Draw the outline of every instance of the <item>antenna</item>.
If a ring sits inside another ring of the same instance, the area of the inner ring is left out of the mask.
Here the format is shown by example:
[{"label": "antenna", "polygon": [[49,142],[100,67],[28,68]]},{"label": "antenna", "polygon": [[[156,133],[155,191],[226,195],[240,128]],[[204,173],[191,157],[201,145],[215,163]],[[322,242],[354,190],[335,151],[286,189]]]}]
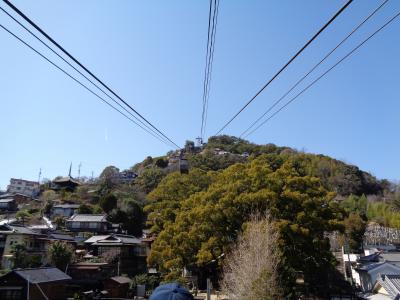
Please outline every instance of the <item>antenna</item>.
[{"label": "antenna", "polygon": [[82,163],[80,161],[78,168],[78,180],[80,178],[81,170]]},{"label": "antenna", "polygon": [[38,176],[38,184],[40,184],[41,177],[42,173],[42,169],[40,168]]}]

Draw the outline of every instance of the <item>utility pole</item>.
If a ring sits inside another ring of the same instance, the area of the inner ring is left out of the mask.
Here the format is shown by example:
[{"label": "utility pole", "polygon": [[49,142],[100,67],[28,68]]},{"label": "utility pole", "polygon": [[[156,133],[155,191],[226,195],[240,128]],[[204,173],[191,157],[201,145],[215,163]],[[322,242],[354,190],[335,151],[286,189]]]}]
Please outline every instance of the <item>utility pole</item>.
[{"label": "utility pole", "polygon": [[30,287],[29,278],[30,278],[28,274],[27,279],[27,300],[29,300],[29,285]]}]

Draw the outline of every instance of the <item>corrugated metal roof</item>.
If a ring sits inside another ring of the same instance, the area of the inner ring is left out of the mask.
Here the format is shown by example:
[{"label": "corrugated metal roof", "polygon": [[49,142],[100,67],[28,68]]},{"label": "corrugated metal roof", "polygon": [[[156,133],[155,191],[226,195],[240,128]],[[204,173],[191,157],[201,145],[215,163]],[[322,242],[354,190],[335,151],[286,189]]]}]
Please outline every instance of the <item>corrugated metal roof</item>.
[{"label": "corrugated metal roof", "polygon": [[38,283],[51,282],[65,280],[69,280],[72,278],[57,268],[50,267],[48,268],[38,268],[26,269],[14,270],[14,272],[26,280],[32,283]]}]

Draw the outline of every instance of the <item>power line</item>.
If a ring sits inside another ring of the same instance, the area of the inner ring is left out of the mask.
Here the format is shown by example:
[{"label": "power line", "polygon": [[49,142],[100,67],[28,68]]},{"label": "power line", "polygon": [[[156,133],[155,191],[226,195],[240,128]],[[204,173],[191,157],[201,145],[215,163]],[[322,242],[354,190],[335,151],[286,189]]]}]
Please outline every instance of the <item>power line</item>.
[{"label": "power line", "polygon": [[209,10],[208,31],[207,40],[206,61],[204,74],[203,89],[203,97],[202,118],[200,135],[201,139],[203,139],[205,132],[208,110],[208,105],[210,93],[211,78],[213,61],[215,44],[215,40],[218,18],[219,4],[219,0],[210,0]]},{"label": "power line", "polygon": [[155,126],[137,111],[107,85],[101,80],[96,76],[65,49],[36,24],[28,17],[8,0],[3,0],[7,5],[19,15],[44,36],[54,45],[89,74],[98,82],[116,97],[143,120],[160,134],[175,146],[179,149],[180,147],[174,142]]},{"label": "power line", "polygon": [[162,142],[168,145],[166,141],[163,140],[154,134],[150,131],[149,131],[117,108],[112,105],[99,95],[84,84],[66,71],[52,61],[44,55],[30,45],[21,38],[19,37],[4,26],[0,23],[0,28],[1,28],[8,33],[13,37],[22,43],[33,51],[44,59],[49,63],[62,72],[81,86],[98,98],[106,104],[118,112],[132,122]]},{"label": "power line", "polygon": [[343,39],[330,51],[315,65],[302,77],[284,94],[276,101],[257,119],[244,131],[241,133],[240,137],[244,136],[248,132],[266,115],[274,108],[292,91],[305,79],[319,66],[334,52],[345,42],[357,31],[373,16],[390,0],[386,0],[381,4],[371,13],[358,25]]},{"label": "power line", "polygon": [[216,30],[218,22],[219,6],[219,1],[221,0],[216,0],[215,7],[216,7],[215,20],[215,28],[213,32],[212,46],[210,63],[208,80],[209,80],[207,88],[206,102],[205,109],[204,128],[203,136],[205,135],[206,125],[207,125],[208,107],[210,95],[210,89],[212,76],[213,62],[214,58],[215,42]]},{"label": "power line", "polygon": [[297,53],[293,56],[291,58],[269,81],[243,106],[229,121],[222,126],[222,128],[214,135],[217,135],[223,131],[244,109],[246,109],[249,104],[254,101],[257,96],[273,81],[296,59],[322,32],[353,2],[353,0],[349,0],[343,7],[341,7],[339,11],[315,34],[314,35],[301,49],[297,51]]},{"label": "power line", "polygon": [[400,12],[399,12],[395,15],[388,21],[378,29],[359,44],[343,57],[331,67],[307,86],[295,96],[288,101],[288,102],[275,112],[268,118],[249,133],[246,136],[246,137],[250,135],[270,120],[290,104],[306,91],[327,74],[351,55],[368,41],[387,26],[392,22],[398,17],[400,16]]},{"label": "power line", "polygon": [[208,79],[207,77],[208,71],[208,59],[209,55],[210,35],[211,19],[212,5],[212,1],[214,0],[210,0],[209,8],[208,25],[207,41],[206,54],[206,60],[204,74],[203,86],[202,107],[202,113],[201,120],[202,118],[201,124],[200,139],[202,140],[204,122],[205,104],[206,87],[206,83]]},{"label": "power line", "polygon": [[[162,139],[165,139],[155,131],[130,111],[124,106],[122,105],[107,93],[98,85],[89,78],[69,62],[46,43],[34,33],[19,21],[15,18],[8,12],[1,7],[0,8],[1,12],[2,11],[20,26],[25,29],[28,33],[34,37],[47,48],[51,51],[77,72],[97,88],[105,95],[131,116],[137,121],[149,130],[151,131]],[[141,126],[139,127],[143,129]]]}]

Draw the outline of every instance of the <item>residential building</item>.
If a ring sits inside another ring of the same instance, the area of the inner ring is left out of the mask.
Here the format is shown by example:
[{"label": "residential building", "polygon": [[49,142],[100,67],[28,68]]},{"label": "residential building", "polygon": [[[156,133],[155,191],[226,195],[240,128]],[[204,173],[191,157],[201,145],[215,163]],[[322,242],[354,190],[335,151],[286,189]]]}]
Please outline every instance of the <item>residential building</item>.
[{"label": "residential building", "polygon": [[117,271],[116,266],[108,263],[102,262],[98,263],[92,262],[81,262],[79,263],[70,264],[67,271],[68,275],[72,277],[72,283],[78,285],[83,286],[88,289],[92,288],[93,289],[101,288],[102,282],[108,278],[116,275]]},{"label": "residential building", "polygon": [[64,177],[58,178],[52,181],[51,186],[52,189],[57,191],[62,190],[68,191],[71,192],[75,191],[75,190],[81,183],[77,180],[76,180],[71,176],[66,176],[68,177]]},{"label": "residential building", "polygon": [[49,244],[49,239],[46,238],[46,236],[35,232],[27,228],[22,226],[12,225],[0,225],[0,255],[2,255],[1,266],[6,269],[10,269],[13,267],[12,260],[13,255],[12,250],[14,245],[21,244],[25,246],[30,257],[34,257],[45,264],[47,248]]},{"label": "residential building", "polygon": [[38,182],[20,179],[10,178],[10,183],[7,188],[7,193],[13,194],[18,193],[28,196],[32,197],[36,197],[38,194],[40,190],[40,186]]},{"label": "residential building", "polygon": [[400,274],[396,275],[392,275],[382,274],[383,275],[379,276],[373,291],[375,295],[368,297],[368,299],[395,300],[396,300],[400,299]]},{"label": "residential building", "polygon": [[58,205],[54,205],[51,212],[51,217],[53,218],[57,216],[61,216],[67,218],[68,218],[75,214],[78,210],[80,205],[76,204],[60,204]]},{"label": "residential building", "polygon": [[85,244],[94,256],[104,256],[115,257],[118,261],[120,274],[134,275],[147,272],[146,257],[147,259],[147,244],[142,242],[141,240],[133,236],[118,234],[112,234],[108,235],[100,235],[94,236],[85,241]]},{"label": "residential building", "polygon": [[13,198],[7,198],[3,199],[0,199],[0,212],[14,212],[18,210],[18,206],[16,202]]},{"label": "residential building", "polygon": [[375,285],[377,280],[381,274],[394,274],[400,275],[400,267],[394,265],[387,262],[382,262],[378,263],[373,263],[361,266],[355,269],[358,272],[359,278],[355,277],[356,284],[360,287],[363,292],[371,292]]},{"label": "residential building", "polygon": [[69,231],[78,232],[85,232],[106,233],[112,229],[112,224],[106,220],[106,214],[75,214],[69,218],[66,222],[66,226]]},{"label": "residential building", "polygon": [[107,297],[112,298],[126,298],[132,281],[129,277],[121,276],[115,276],[110,278],[109,278],[104,281],[104,290],[108,291]]},{"label": "residential building", "polygon": [[0,299],[9,300],[26,300],[24,299],[37,300],[47,299],[56,300],[65,300],[67,297],[67,284],[72,278],[57,268],[49,267],[44,268],[16,269],[1,277],[0,278]]},{"label": "residential building", "polygon": [[4,199],[13,198],[17,204],[18,205],[22,204],[26,204],[32,201],[33,200],[38,200],[34,198],[34,197],[19,193],[12,193],[14,194],[6,193],[8,194],[0,195],[0,199]]}]

